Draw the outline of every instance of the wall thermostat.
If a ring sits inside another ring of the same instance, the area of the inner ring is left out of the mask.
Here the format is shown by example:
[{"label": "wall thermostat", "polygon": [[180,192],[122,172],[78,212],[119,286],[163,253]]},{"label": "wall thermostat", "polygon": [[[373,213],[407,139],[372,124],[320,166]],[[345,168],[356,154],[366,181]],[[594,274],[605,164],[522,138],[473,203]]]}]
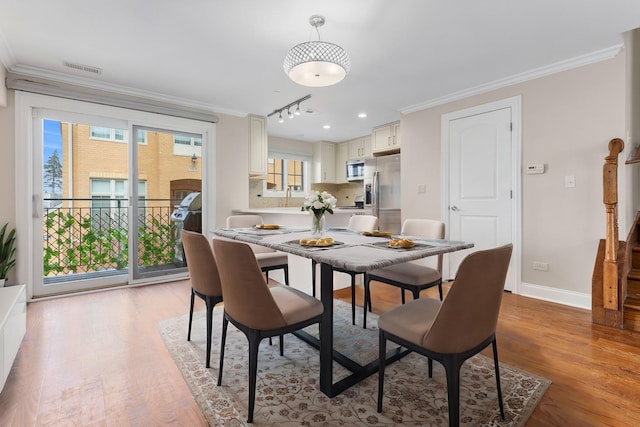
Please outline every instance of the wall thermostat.
[{"label": "wall thermostat", "polygon": [[532,164],[526,166],[526,173],[529,174],[543,174],[545,170],[544,164]]}]

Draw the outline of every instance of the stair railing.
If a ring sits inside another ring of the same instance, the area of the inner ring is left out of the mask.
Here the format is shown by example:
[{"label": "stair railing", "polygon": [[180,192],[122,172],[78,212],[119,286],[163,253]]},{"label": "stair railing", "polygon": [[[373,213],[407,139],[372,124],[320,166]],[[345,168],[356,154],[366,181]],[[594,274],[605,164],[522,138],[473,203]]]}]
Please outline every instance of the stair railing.
[{"label": "stair railing", "polygon": [[618,310],[618,283],[619,279],[618,274],[618,261],[617,257],[619,241],[618,240],[618,220],[617,205],[618,201],[617,180],[618,158],[619,153],[623,151],[624,147],[624,143],[620,138],[615,138],[608,143],[609,154],[605,159],[605,163],[603,169],[603,200],[606,212],[606,231],[605,256],[603,266],[603,300],[604,308],[614,310]]}]

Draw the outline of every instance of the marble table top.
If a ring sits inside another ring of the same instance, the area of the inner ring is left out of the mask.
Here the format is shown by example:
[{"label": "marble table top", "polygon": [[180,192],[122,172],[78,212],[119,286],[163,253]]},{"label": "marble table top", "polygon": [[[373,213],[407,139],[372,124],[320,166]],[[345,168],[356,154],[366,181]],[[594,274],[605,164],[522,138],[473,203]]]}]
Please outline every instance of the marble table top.
[{"label": "marble table top", "polygon": [[347,229],[328,229],[323,236],[333,238],[336,244],[326,247],[309,247],[303,246],[298,243],[300,239],[312,237],[309,231],[302,231],[298,228],[274,230],[270,233],[266,230],[236,229],[214,229],[215,235],[263,246],[314,260],[319,263],[325,263],[337,268],[355,272],[364,272],[400,263],[470,248],[474,246],[471,242],[426,239],[415,236],[401,236],[413,240],[416,244],[413,248],[405,249],[388,248],[389,237],[365,236]]}]

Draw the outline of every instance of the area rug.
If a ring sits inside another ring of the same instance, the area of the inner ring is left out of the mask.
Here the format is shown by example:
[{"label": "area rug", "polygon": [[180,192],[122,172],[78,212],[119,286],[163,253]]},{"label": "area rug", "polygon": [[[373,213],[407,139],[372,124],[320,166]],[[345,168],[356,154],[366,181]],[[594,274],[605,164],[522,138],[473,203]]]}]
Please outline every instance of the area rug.
[{"label": "area rug", "polygon": [[[291,334],[284,337],[284,356],[279,355],[277,337],[270,346],[267,339],[262,342],[259,350],[257,392],[253,425],[286,427],[303,426],[447,426],[448,422],[447,389],[444,368],[434,361],[433,379],[427,377],[427,358],[413,353],[386,367],[383,414],[376,413],[378,374],[372,376],[331,399],[319,390],[319,352]],[[157,327],[168,349],[210,426],[245,426],[247,417],[248,383],[248,347],[246,337],[231,324],[228,329],[222,386],[217,386],[222,307],[214,309],[214,325],[212,342],[211,368],[205,369],[206,336],[204,311],[194,313],[192,341],[186,341],[188,315],[161,321]],[[478,355],[466,361],[461,370],[460,412],[461,426],[523,426],[551,382],[502,363],[500,369],[506,420],[500,418],[492,359]],[[375,314],[367,330],[351,325],[351,305],[335,300],[334,339],[336,348],[362,364],[377,358],[378,334]],[[334,382],[349,374],[334,361]],[[318,325],[306,329],[317,337]],[[360,310],[356,318],[363,318]]]}]

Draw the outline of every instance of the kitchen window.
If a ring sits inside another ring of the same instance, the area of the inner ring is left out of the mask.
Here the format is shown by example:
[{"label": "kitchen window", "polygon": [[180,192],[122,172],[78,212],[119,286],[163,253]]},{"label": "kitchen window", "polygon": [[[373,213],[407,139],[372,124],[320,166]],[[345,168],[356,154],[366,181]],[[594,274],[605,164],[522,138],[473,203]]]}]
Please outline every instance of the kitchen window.
[{"label": "kitchen window", "polygon": [[291,190],[290,197],[305,197],[309,190],[309,180],[310,160],[304,156],[282,153],[270,153],[267,163],[267,178],[264,182],[264,188],[263,195],[266,197],[286,197],[286,192],[289,187]]}]

